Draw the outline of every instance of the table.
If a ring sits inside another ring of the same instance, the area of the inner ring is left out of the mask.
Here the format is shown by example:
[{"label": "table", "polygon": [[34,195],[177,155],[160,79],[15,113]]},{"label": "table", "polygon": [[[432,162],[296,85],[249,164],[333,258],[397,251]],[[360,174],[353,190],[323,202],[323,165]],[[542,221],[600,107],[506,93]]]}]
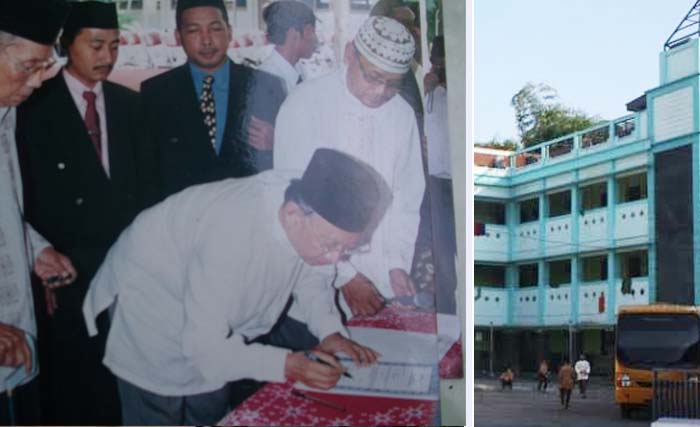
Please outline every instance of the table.
[{"label": "table", "polygon": [[[324,393],[304,392],[308,394],[346,407],[347,413],[303,399],[291,395],[293,381],[286,383],[269,383],[262,388],[219,422],[220,425],[249,425],[253,426],[274,425],[439,425],[439,402],[420,400],[338,395]],[[436,333],[436,318],[434,313],[397,307],[387,307],[375,316],[369,317],[358,316],[349,321],[348,326],[374,327],[415,332]],[[455,343],[441,362],[440,370],[447,372],[461,371],[461,345]],[[457,354],[459,361],[453,360]],[[447,361],[449,355],[453,359]]]}]

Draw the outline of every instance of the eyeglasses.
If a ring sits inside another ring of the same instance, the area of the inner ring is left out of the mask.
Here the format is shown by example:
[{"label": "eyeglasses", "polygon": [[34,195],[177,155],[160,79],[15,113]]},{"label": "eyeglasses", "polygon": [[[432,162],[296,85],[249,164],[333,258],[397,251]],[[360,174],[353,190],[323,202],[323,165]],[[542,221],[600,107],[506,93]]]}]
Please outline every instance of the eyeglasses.
[{"label": "eyeglasses", "polygon": [[403,84],[403,78],[396,80],[391,80],[379,77],[375,75],[370,73],[365,67],[362,60],[361,56],[355,47],[355,54],[363,79],[368,83],[372,85],[379,86],[385,86],[388,90],[398,92],[401,88]]},{"label": "eyeglasses", "polygon": [[52,58],[45,61],[38,62],[32,61],[27,61],[32,63],[32,65],[27,65],[19,61],[11,55],[6,53],[6,57],[9,58],[17,70],[22,73],[26,77],[30,77],[38,73],[42,73],[49,70],[51,68],[56,64],[56,60]]},{"label": "eyeglasses", "polygon": [[365,243],[359,246],[350,249],[343,247],[343,245],[339,243],[328,243],[323,239],[315,228],[309,221],[310,216],[305,216],[307,223],[307,227],[310,231],[318,247],[322,250],[323,254],[326,258],[330,259],[332,254],[337,254],[340,260],[346,260],[355,255],[364,254],[370,252],[371,248],[370,243]]}]

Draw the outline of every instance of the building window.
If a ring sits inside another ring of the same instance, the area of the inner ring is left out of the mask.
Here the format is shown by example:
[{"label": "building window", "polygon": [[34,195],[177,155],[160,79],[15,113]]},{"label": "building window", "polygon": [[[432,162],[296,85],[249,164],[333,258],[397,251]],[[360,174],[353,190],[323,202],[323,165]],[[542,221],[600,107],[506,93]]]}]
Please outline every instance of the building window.
[{"label": "building window", "polygon": [[[123,10],[127,8],[129,2],[127,1],[122,0],[118,1],[118,8],[121,10]],[[174,1],[176,0],[172,0]]]},{"label": "building window", "polygon": [[530,287],[534,287],[538,286],[539,279],[538,264],[526,264],[518,266],[518,283],[519,287],[523,288]]},{"label": "building window", "polygon": [[496,202],[474,201],[475,213],[474,211],[475,221],[479,223],[503,225],[505,224],[505,204]]},{"label": "building window", "polygon": [[536,221],[539,219],[539,198],[534,198],[519,202],[520,223],[524,223]]},{"label": "building window", "polygon": [[549,207],[548,214],[549,217],[555,217],[570,214],[571,210],[571,191],[568,190],[548,195],[548,203]]},{"label": "building window", "polygon": [[645,250],[640,250],[638,251],[619,253],[620,265],[620,277],[624,278],[644,277],[648,276],[648,252]]},{"label": "building window", "polygon": [[474,264],[474,282],[476,286],[493,287],[501,288],[505,287],[506,279],[506,270],[504,265]]},{"label": "building window", "polygon": [[606,207],[607,205],[607,182],[600,182],[583,187],[580,189],[581,193],[581,208],[583,211]]},{"label": "building window", "polygon": [[630,202],[647,198],[647,176],[645,172],[637,174],[618,178],[617,181],[617,188],[618,192],[617,203],[623,203]]},{"label": "building window", "polygon": [[563,260],[552,261],[548,262],[549,276],[549,285],[552,287],[558,287],[559,285],[571,283],[571,259],[567,259]]},{"label": "building window", "polygon": [[131,0],[131,10],[139,10],[143,9],[143,1],[141,0]]},{"label": "building window", "polygon": [[603,281],[607,280],[607,255],[601,255],[582,258],[582,282],[588,282]]}]

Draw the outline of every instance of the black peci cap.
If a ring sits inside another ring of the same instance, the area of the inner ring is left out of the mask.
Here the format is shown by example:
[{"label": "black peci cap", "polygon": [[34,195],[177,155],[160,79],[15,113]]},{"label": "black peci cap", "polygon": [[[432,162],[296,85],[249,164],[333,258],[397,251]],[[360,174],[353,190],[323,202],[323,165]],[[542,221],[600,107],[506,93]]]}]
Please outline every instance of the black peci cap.
[{"label": "black peci cap", "polygon": [[108,3],[97,1],[72,2],[71,10],[64,26],[64,32],[76,32],[83,28],[118,29],[119,27],[116,5],[115,3]]},{"label": "black peci cap", "polygon": [[381,178],[378,173],[367,164],[348,155],[332,149],[322,148],[316,150],[301,179],[295,182],[305,203],[328,222],[345,231],[356,233],[365,231],[376,218],[377,211],[380,207],[381,199],[380,187],[386,183],[378,182]]},{"label": "black peci cap", "polygon": [[0,4],[0,30],[37,43],[50,46],[54,44],[68,13],[69,8],[65,0],[3,0]]},{"label": "black peci cap", "polygon": [[224,0],[177,0],[176,11],[176,15],[178,18],[178,24],[179,22],[179,18],[182,14],[182,12],[188,9],[198,7],[214,7],[221,10],[224,19],[227,23],[229,22],[227,10],[223,1]]}]

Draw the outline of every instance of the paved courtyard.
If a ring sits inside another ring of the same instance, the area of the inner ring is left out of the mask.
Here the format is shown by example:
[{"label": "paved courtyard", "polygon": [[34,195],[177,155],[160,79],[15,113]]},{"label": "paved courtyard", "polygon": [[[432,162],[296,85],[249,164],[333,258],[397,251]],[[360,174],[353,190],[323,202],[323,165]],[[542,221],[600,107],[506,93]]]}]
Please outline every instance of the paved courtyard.
[{"label": "paved courtyard", "polygon": [[572,394],[569,410],[565,410],[560,406],[558,390],[550,386],[545,394],[537,391],[535,380],[516,381],[513,390],[500,391],[500,385],[497,378],[475,378],[474,408],[475,412],[475,427],[499,427],[503,426],[534,427],[563,426],[570,427],[621,427],[628,426],[637,427],[648,426],[650,422],[648,413],[644,411],[634,411],[630,420],[622,420],[618,406],[614,403],[614,388],[610,381],[595,378],[589,386],[587,399],[582,399],[576,389]]}]

